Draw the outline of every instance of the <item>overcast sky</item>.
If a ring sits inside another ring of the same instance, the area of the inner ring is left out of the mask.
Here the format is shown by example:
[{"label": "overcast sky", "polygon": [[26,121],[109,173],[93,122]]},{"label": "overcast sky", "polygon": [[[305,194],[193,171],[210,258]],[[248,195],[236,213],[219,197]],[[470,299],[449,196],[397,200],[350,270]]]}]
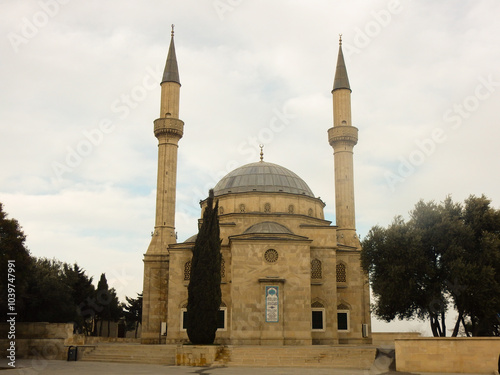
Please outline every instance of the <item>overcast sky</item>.
[{"label": "overcast sky", "polygon": [[[285,166],[299,175],[326,204],[325,217],[334,222],[333,152],[326,133],[332,125],[332,89],[340,32],[352,93],[352,122],[359,130],[359,140],[354,152],[356,215],[358,232],[363,238],[373,225],[387,226],[397,214],[405,217],[419,199],[441,201],[448,195],[461,202],[471,194],[488,196],[498,208],[500,204],[499,118],[500,78],[500,2],[495,0],[307,1],[232,0],[130,1],[25,0],[0,3],[0,116],[0,199],[6,212],[23,226],[31,254],[77,263],[97,280],[103,272],[122,298],[142,291],[143,255],[149,243],[154,224],[157,154],[157,141],[153,134],[153,121],[159,117],[159,85],[169,45],[171,24],[175,24],[175,43],[182,87],[180,117],[185,123],[184,137],[179,142],[176,228],[180,242],[196,233],[199,203],[222,176],[239,166],[259,160],[259,143],[265,144],[265,160]],[[416,322],[407,329],[420,329]]]}]

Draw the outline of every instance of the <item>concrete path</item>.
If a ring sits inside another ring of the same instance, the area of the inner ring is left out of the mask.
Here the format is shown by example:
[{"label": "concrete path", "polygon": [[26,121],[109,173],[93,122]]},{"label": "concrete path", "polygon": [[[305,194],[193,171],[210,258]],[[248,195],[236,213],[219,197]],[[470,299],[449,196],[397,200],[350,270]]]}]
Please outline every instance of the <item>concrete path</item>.
[{"label": "concrete path", "polygon": [[[424,373],[383,372],[371,370],[354,370],[306,368],[281,368],[235,367],[209,368],[174,366],[139,364],[108,363],[98,362],[72,362],[52,360],[18,360],[16,363],[17,368],[0,372],[4,375],[118,375],[182,375],[189,374],[212,375],[331,375],[377,375],[382,374],[386,375],[391,374],[398,375],[423,375]],[[436,372],[431,375],[441,375]],[[459,375],[457,374],[446,374],[449,375]]]}]

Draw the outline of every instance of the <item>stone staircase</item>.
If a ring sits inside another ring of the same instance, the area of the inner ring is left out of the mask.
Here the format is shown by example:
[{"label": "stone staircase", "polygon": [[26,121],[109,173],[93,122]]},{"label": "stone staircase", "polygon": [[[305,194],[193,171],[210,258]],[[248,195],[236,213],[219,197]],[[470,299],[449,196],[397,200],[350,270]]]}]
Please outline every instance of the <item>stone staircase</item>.
[{"label": "stone staircase", "polygon": [[234,367],[243,366],[270,367],[290,367],[364,369],[370,369],[374,363],[377,351],[376,347],[368,346],[350,346],[346,345],[332,346],[237,346],[230,345],[222,346],[206,346],[148,345],[113,343],[79,346],[79,358],[84,361],[135,363],[192,366]]},{"label": "stone staircase", "polygon": [[221,354],[222,362],[226,362],[228,366],[252,366],[275,367],[306,367],[356,369],[370,369],[374,361],[376,355],[376,351],[375,347],[345,346],[284,346],[280,347],[252,346],[227,346]]},{"label": "stone staircase", "polygon": [[176,345],[152,345],[130,344],[98,344],[91,348],[85,348],[81,358],[82,361],[107,362],[134,363],[156,364],[169,365],[176,365]]}]

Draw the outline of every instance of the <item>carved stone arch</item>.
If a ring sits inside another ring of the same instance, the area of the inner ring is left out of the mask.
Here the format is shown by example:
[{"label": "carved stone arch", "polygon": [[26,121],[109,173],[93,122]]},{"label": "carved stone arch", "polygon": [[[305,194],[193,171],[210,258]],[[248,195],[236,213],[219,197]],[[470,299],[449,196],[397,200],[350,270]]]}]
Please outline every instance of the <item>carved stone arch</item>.
[{"label": "carved stone arch", "polygon": [[351,305],[344,300],[340,300],[339,302],[338,300],[337,310],[351,310]]},{"label": "carved stone arch", "polygon": [[311,305],[312,308],[325,308],[327,305],[325,301],[322,299],[317,297],[312,300]]}]

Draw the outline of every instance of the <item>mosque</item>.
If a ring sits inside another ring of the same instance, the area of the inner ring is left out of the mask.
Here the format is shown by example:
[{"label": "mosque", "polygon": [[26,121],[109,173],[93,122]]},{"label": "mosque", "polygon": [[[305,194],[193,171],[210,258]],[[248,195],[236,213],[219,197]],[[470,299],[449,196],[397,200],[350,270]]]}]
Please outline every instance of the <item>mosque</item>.
[{"label": "mosque", "polygon": [[[336,225],[324,219],[324,203],[299,176],[285,167],[262,160],[248,164],[235,169],[220,180],[214,188],[215,197],[219,202],[222,263],[222,303],[220,307],[216,343],[235,345],[297,345],[366,344],[371,342],[370,304],[368,280],[360,265],[360,242],[356,234],[353,171],[353,149],[358,139],[358,129],[351,124],[351,92],[340,41],[338,57],[333,87],[333,126],[328,131],[328,139],[334,154],[335,187]],[[150,244],[144,257],[142,344],[188,343],[185,320],[192,252],[196,235],[181,243],[177,243],[175,229],[175,210],[178,142],[183,136],[184,123],[179,117],[180,81],[172,31],[171,41],[161,85],[160,117],[154,121],[154,134],[158,141],[158,167],[155,227]],[[208,203],[205,199],[201,204],[201,213]]]}]

